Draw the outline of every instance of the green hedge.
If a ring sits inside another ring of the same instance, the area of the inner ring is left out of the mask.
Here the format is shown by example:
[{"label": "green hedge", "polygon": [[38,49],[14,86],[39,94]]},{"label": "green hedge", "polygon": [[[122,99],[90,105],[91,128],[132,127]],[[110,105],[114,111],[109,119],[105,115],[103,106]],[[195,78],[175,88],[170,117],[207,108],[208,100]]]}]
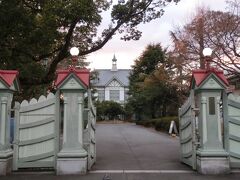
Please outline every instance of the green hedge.
[{"label": "green hedge", "polygon": [[163,131],[168,132],[169,130],[169,126],[170,128],[171,121],[175,121],[177,127],[178,129],[179,125],[178,117],[174,116],[172,117],[165,117],[154,119],[148,120],[136,121],[137,126],[138,125],[142,125],[146,127],[153,127],[158,131]]}]

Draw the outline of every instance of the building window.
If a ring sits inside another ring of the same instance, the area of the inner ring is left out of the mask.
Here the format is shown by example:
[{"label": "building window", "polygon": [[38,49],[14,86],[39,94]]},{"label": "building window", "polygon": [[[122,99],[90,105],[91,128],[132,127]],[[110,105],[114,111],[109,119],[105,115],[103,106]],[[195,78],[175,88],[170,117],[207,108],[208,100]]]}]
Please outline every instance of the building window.
[{"label": "building window", "polygon": [[103,90],[98,90],[98,100],[101,101],[105,100],[105,91]]},{"label": "building window", "polygon": [[209,97],[209,115],[215,115],[215,97]]},{"label": "building window", "polygon": [[120,91],[118,90],[110,90],[110,100],[117,101],[119,101],[120,97]]},{"label": "building window", "polygon": [[125,90],[124,93],[124,100],[126,101],[128,99],[129,95],[128,92],[129,94],[129,90]]}]

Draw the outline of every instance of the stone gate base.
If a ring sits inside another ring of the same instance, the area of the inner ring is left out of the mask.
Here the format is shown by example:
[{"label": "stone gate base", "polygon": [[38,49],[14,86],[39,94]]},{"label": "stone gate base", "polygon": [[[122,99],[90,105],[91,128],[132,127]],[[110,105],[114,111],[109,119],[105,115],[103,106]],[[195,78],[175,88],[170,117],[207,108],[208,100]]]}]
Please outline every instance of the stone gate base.
[{"label": "stone gate base", "polygon": [[87,170],[87,157],[81,158],[77,157],[79,158],[58,158],[57,161],[57,175],[77,174],[86,174]]},{"label": "stone gate base", "polygon": [[0,160],[0,176],[4,176],[10,173],[11,173],[12,169],[12,157],[7,157],[9,158],[1,159]]},{"label": "stone gate base", "polygon": [[227,157],[205,157],[197,156],[197,171],[202,174],[229,174],[230,172],[229,162],[229,158]]},{"label": "stone gate base", "polygon": [[7,150],[0,151],[0,176],[3,176],[8,174],[11,173],[12,169],[13,158],[12,154],[13,156],[13,151],[11,149],[7,149]]}]

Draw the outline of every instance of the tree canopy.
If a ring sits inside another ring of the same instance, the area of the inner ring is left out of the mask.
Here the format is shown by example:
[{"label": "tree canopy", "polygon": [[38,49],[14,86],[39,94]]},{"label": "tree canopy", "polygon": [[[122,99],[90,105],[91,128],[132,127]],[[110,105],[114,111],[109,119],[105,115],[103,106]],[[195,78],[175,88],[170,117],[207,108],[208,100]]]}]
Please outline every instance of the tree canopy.
[{"label": "tree canopy", "polygon": [[[163,8],[168,4],[172,2],[177,3],[179,0],[123,0],[114,1],[98,0],[68,0],[64,1],[60,0],[1,0],[0,3],[0,61],[1,69],[17,69],[21,71],[20,80],[22,84],[27,86],[34,85],[47,84],[54,79],[55,70],[60,62],[69,57],[69,48],[76,45],[80,50],[80,57],[100,49],[110,40],[112,36],[118,32],[122,35],[122,40],[137,40],[141,37],[141,33],[137,28],[140,23],[147,23],[162,16],[164,12]],[[101,13],[105,11],[111,12],[111,19],[108,26],[100,32],[99,29],[102,19]]]},{"label": "tree canopy", "polygon": [[197,14],[193,17],[191,21],[181,28],[179,27],[175,28],[171,33],[172,38],[175,46],[174,47],[173,54],[175,53],[176,57],[186,68],[191,69],[196,65],[196,61],[200,63],[200,68],[205,68],[205,65],[203,53],[202,53],[204,48],[209,47],[213,49],[213,61],[216,66],[226,71],[230,74],[235,74],[240,73],[240,50],[239,52],[240,44],[240,5],[235,1],[228,1],[228,11],[224,12],[220,11],[214,11],[204,8],[199,8]]},{"label": "tree canopy", "polygon": [[176,109],[179,105],[181,90],[175,80],[175,66],[169,57],[169,56],[165,48],[163,50],[160,44],[152,44],[148,45],[140,57],[136,60],[129,78],[130,79],[129,96],[128,106],[132,107],[137,119],[141,119],[145,117],[144,116],[152,118],[160,117],[168,115],[176,115],[177,113]]}]

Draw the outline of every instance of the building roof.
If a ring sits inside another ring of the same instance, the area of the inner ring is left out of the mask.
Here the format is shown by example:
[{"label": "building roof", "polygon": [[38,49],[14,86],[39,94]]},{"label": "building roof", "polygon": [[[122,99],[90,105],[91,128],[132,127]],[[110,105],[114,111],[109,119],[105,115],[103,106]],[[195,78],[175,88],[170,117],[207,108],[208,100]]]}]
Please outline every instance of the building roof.
[{"label": "building roof", "polygon": [[85,85],[88,87],[89,85],[89,81],[90,71],[87,69],[81,69],[69,68],[71,69],[63,70],[58,70],[57,73],[57,81],[56,79],[55,85],[58,87],[68,76],[72,74],[76,75],[76,77],[80,79],[84,84]]},{"label": "building roof", "polygon": [[[192,75],[192,81],[194,78],[196,85],[197,86],[201,85],[201,84],[209,75],[213,73],[214,74],[221,80],[222,80],[223,83],[228,86],[229,84],[226,78],[223,73],[223,71],[215,69],[206,70],[204,69],[201,69],[197,70],[193,70]],[[191,80],[191,88],[192,86],[193,80],[192,82]]]},{"label": "building roof", "polygon": [[17,77],[19,73],[17,72],[19,71],[11,70],[0,70],[0,79],[2,79],[9,87],[12,86],[12,85],[14,81]]},{"label": "building roof", "polygon": [[115,79],[125,86],[129,86],[129,80],[128,78],[131,70],[129,69],[119,69],[116,71],[112,71],[109,69],[96,69],[94,70],[98,72],[98,79],[94,84],[94,86],[105,86],[110,83],[111,80]]}]

